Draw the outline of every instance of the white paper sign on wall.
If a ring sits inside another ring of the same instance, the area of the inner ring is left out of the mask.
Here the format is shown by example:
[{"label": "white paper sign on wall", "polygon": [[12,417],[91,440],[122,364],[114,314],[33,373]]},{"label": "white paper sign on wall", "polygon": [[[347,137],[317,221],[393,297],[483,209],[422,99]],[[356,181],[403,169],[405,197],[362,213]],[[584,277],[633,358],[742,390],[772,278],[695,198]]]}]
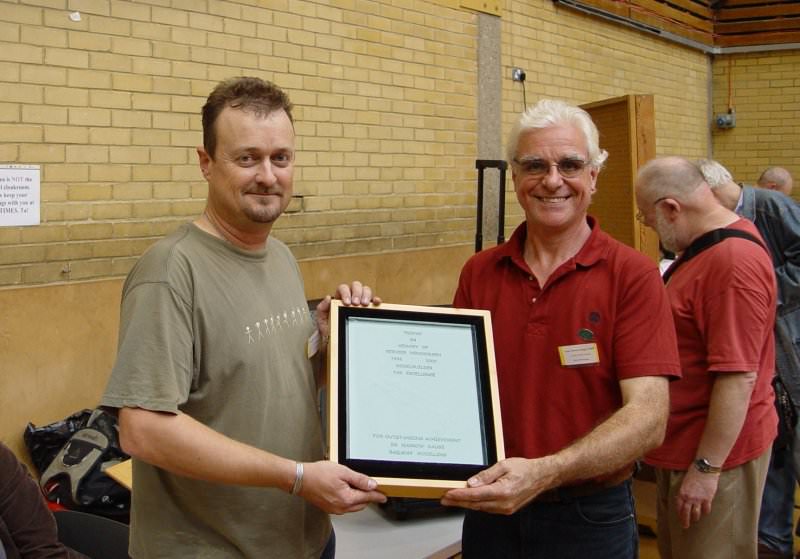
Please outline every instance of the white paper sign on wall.
[{"label": "white paper sign on wall", "polygon": [[36,165],[0,165],[0,226],[17,226],[36,225],[40,224],[40,167]]}]

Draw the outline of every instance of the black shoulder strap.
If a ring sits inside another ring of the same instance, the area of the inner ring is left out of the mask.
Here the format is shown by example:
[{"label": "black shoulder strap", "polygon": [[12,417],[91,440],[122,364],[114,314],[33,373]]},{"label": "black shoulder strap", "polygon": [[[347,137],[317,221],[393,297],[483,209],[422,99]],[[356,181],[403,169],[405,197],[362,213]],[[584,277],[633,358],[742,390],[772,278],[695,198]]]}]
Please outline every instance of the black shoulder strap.
[{"label": "black shoulder strap", "polygon": [[761,241],[751,234],[741,230],[725,228],[720,228],[708,232],[695,239],[679,258],[673,262],[663,275],[663,280],[665,285],[678,267],[700,253],[727,238],[734,237],[750,240],[767,250]]}]

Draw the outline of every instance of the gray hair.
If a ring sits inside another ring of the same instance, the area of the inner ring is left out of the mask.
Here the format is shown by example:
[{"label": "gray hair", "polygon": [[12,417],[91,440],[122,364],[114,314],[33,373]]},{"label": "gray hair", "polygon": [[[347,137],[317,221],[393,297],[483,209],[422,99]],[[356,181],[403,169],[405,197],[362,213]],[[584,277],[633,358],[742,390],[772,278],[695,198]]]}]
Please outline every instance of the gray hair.
[{"label": "gray hair", "polygon": [[560,125],[570,125],[575,127],[585,136],[588,152],[589,164],[599,169],[608,157],[608,153],[599,147],[599,136],[598,131],[589,114],[581,108],[559,100],[542,99],[535,105],[529,107],[521,114],[509,133],[506,149],[508,162],[512,162],[516,156],[520,136],[527,131],[543,129]]},{"label": "gray hair", "polygon": [[715,160],[709,159],[699,159],[696,163],[705,180],[712,190],[720,186],[733,182],[733,178],[730,172],[725,167]]}]

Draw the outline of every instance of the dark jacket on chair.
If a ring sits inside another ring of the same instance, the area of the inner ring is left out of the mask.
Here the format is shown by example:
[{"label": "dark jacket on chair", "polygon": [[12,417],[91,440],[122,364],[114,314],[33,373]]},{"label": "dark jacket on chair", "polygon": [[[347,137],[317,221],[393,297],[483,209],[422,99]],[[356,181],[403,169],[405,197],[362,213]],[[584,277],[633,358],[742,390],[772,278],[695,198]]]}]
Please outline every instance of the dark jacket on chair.
[{"label": "dark jacket on chair", "polygon": [[72,551],[59,542],[56,523],[40,491],[38,484],[31,478],[26,469],[9,448],[0,442],[0,545],[3,546],[8,559],[86,559],[84,555]]}]

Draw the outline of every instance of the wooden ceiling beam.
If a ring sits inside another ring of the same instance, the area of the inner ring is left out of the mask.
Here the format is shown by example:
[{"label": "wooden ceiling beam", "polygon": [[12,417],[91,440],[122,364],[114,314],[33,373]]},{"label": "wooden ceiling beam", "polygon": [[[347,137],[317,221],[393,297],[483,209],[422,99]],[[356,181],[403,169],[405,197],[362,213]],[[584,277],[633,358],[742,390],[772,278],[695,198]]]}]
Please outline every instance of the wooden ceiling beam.
[{"label": "wooden ceiling beam", "polygon": [[783,2],[778,0],[570,0],[574,8],[603,17],[627,20],[633,24],[637,23],[654,30],[662,30],[702,45],[727,47],[796,43],[800,43],[800,2]]},{"label": "wooden ceiling beam", "polygon": [[796,32],[761,33],[746,35],[718,36],[715,45],[722,47],[751,46],[757,45],[774,44],[800,43],[800,31]]},{"label": "wooden ceiling beam", "polygon": [[[682,9],[704,19],[713,20],[714,12],[708,4],[707,2],[697,2],[693,0],[669,0],[666,2],[658,2],[660,3],[664,3],[677,9]],[[630,0],[634,4],[641,4],[649,6],[653,3],[646,0]]]},{"label": "wooden ceiling beam", "polygon": [[746,19],[763,19],[779,17],[796,16],[800,16],[800,4],[776,4],[769,6],[764,6],[730,9],[732,8],[724,8],[718,11],[717,16],[717,21],[726,21]]},{"label": "wooden ceiling beam", "polygon": [[783,4],[791,4],[795,1],[793,0],[786,2],[779,0],[724,0],[721,2],[717,2],[716,9],[727,9],[745,6],[749,7],[756,6],[769,6]]},{"label": "wooden ceiling beam", "polygon": [[700,30],[704,32],[713,32],[713,22],[709,19],[702,19],[690,13],[679,10],[658,2],[654,3],[645,1],[634,2],[631,11],[632,16],[637,13],[652,14],[659,16],[668,21],[679,22],[684,24],[692,28]]},{"label": "wooden ceiling beam", "polygon": [[719,35],[729,35],[743,33],[755,33],[773,31],[788,31],[800,29],[800,18],[795,18],[789,19],[784,19],[765,20],[757,21],[731,22],[724,22],[718,23],[715,27],[715,32]]},{"label": "wooden ceiling beam", "polygon": [[630,8],[629,4],[622,2],[617,2],[610,0],[580,0],[580,3],[589,6],[597,8],[621,17],[630,18]]},{"label": "wooden ceiling beam", "polygon": [[664,30],[679,36],[687,38],[699,43],[710,46],[714,44],[713,39],[713,34],[709,32],[705,32],[695,29],[688,28],[685,26],[679,25],[648,14],[634,12],[631,18],[649,26]]}]

